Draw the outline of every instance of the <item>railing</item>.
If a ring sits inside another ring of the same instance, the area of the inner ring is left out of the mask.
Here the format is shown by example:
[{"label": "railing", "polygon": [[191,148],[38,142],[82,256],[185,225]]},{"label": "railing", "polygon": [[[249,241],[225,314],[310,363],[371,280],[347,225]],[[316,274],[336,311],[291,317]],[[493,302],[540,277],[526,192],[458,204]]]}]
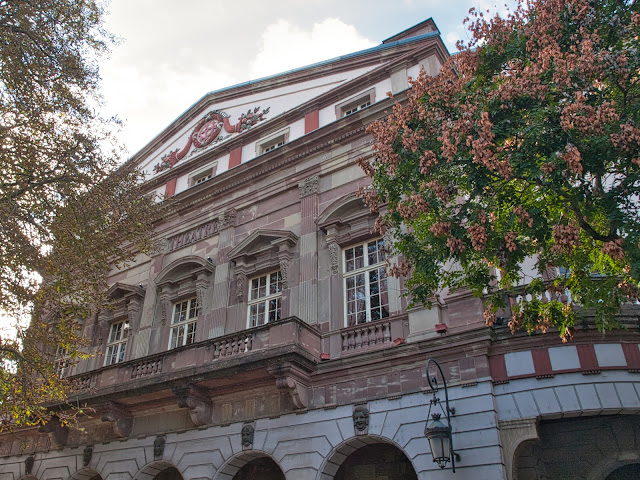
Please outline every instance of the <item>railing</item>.
[{"label": "railing", "polygon": [[75,392],[84,392],[93,389],[95,386],[96,377],[94,373],[90,373],[86,374],[82,374],[75,377],[71,380]]},{"label": "railing", "polygon": [[194,343],[145,357],[103,367],[72,377],[71,381],[77,386],[76,393],[86,393],[91,390],[117,388],[128,382],[147,378],[156,375],[164,377],[182,369],[203,368],[207,365],[259,351],[295,345],[312,357],[320,359],[321,334],[316,327],[307,324],[295,317],[289,317],[284,319],[239,332]]},{"label": "railing", "polygon": [[131,366],[132,367],[131,378],[132,379],[140,378],[152,375],[158,373],[162,372],[163,357],[154,357],[152,358],[142,359],[134,362]]},{"label": "railing", "polygon": [[391,334],[391,321],[377,322],[373,322],[361,324],[356,326],[347,328],[341,332],[342,340],[342,352],[347,352],[370,348],[371,347],[379,347],[392,343]]},{"label": "railing", "polygon": [[244,333],[240,333],[216,339],[211,343],[214,350],[213,357],[214,360],[222,357],[228,357],[249,352],[252,350],[254,336],[254,332],[248,333]]}]

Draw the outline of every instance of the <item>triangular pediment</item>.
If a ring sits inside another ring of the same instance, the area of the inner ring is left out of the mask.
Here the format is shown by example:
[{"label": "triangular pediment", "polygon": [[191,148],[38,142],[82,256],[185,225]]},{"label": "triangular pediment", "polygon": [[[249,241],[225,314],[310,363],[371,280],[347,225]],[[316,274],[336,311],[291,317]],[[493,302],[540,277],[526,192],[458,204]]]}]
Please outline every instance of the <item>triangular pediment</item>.
[{"label": "triangular pediment", "polygon": [[242,257],[254,256],[268,250],[284,248],[292,248],[297,242],[298,238],[293,232],[285,230],[278,230],[258,229],[251,234],[244,240],[230,251],[228,256],[232,260]]}]

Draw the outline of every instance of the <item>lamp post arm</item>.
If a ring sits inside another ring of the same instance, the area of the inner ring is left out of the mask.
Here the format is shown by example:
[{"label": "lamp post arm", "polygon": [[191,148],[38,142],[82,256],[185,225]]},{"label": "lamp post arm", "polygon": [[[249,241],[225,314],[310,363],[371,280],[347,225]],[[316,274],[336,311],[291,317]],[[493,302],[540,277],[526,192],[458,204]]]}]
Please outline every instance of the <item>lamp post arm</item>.
[{"label": "lamp post arm", "polygon": [[455,410],[451,409],[449,405],[448,391],[445,376],[439,363],[434,358],[429,358],[427,361],[426,368],[427,380],[431,389],[435,392],[438,390],[437,381],[434,377],[435,385],[433,384],[429,374],[429,366],[432,362],[436,366],[442,377],[443,385],[445,396],[445,410],[449,431],[450,449],[452,469],[453,473],[455,473],[455,460],[456,454],[453,447],[452,434],[452,430],[450,418],[451,413],[455,414]]}]

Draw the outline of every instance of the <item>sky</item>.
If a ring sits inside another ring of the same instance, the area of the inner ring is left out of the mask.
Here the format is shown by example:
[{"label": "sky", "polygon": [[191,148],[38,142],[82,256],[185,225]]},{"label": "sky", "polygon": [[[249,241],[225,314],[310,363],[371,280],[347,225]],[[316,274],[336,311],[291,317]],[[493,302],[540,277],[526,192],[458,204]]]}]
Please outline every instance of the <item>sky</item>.
[{"label": "sky", "polygon": [[105,27],[121,40],[113,47],[110,57],[101,61],[102,91],[104,98],[103,115],[118,117],[125,122],[119,137],[131,157],[205,94],[220,88],[282,72],[378,45],[385,39],[430,17],[434,19],[450,52],[454,52],[457,39],[468,40],[462,23],[471,7],[485,10],[505,3],[488,0],[383,0],[245,0],[241,1],[203,0],[111,0]]}]

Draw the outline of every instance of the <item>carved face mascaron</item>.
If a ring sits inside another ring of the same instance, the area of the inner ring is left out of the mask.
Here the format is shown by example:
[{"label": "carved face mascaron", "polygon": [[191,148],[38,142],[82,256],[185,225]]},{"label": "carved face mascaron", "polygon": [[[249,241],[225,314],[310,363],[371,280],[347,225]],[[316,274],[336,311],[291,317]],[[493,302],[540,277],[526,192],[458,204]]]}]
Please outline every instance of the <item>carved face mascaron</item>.
[{"label": "carved face mascaron", "polygon": [[164,452],[165,442],[165,438],[163,437],[157,437],[154,441],[153,447],[154,457],[162,457]]},{"label": "carved face mascaron", "polygon": [[254,427],[251,425],[244,425],[242,428],[241,432],[242,442],[242,446],[245,447],[251,446],[253,444],[254,434]]},{"label": "carved face mascaron", "polygon": [[354,409],[353,414],[354,428],[355,426],[356,431],[363,431],[367,429],[369,424],[369,412],[367,408],[363,406],[359,406]]}]

